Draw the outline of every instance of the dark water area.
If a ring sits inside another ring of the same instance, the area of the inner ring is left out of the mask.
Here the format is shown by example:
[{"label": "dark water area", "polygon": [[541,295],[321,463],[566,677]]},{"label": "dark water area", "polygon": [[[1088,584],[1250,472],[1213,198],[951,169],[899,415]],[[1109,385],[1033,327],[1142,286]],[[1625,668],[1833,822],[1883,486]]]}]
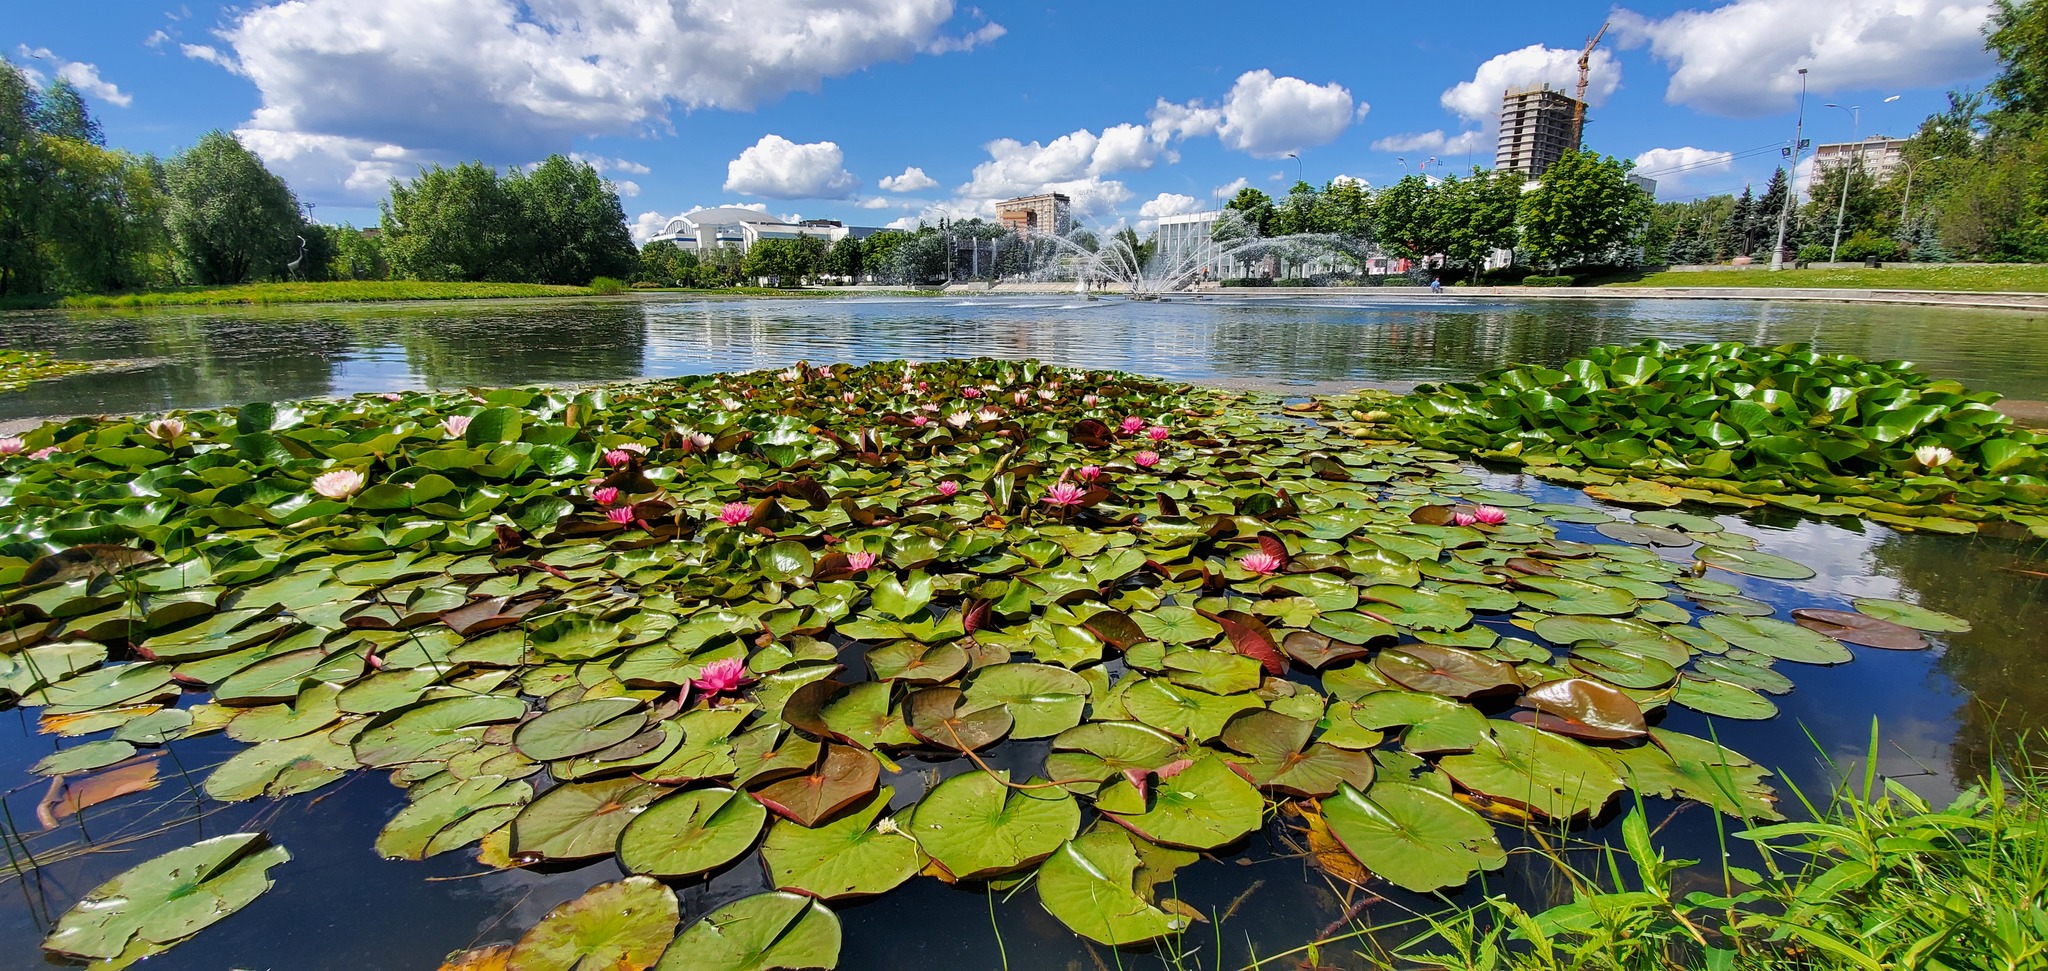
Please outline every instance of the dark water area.
[{"label": "dark water area", "polygon": [[1046,296],[1003,298],[882,298],[714,300],[643,297],[585,301],[457,302],[394,305],[0,313],[0,347],[47,350],[69,359],[131,362],[118,373],[82,375],[38,384],[0,401],[0,420],[54,414],[128,413],[391,390],[600,382],[785,366],[796,361],[860,363],[881,359],[987,356],[1126,370],[1193,381],[1254,382],[1278,387],[1453,380],[1510,362],[1557,363],[1598,345],[1658,338],[1674,341],[1810,342],[1824,351],[1914,361],[1929,373],[2026,400],[2048,399],[2048,357],[2029,353],[2042,322],[2037,314],[1928,308],[1669,300],[1514,300],[1503,298],[1201,298],[1146,303]]},{"label": "dark water area", "polygon": [[[817,362],[987,354],[1271,386],[1454,379],[1511,360],[1556,362],[1589,346],[1645,338],[1815,342],[1822,350],[1919,361],[1930,372],[2019,398],[2048,398],[2048,361],[2028,352],[2037,322],[2023,315],[1883,308],[1670,302],[1450,302],[1420,305],[1096,303],[1053,300],[646,301],[104,315],[0,314],[0,344],[92,358],[154,360],[130,371],[66,379],[0,398],[0,415],[133,411],[406,388],[611,380]],[[384,862],[372,848],[379,830],[406,800],[381,772],[363,772],[309,795],[223,806],[199,794],[198,783],[240,745],[217,735],[183,740],[162,749],[162,784],[41,833],[34,809],[49,785],[26,768],[55,749],[89,741],[38,734],[33,712],[0,710],[0,807],[34,859],[0,863],[0,969],[76,967],[44,958],[36,947],[53,919],[100,882],[152,856],[209,836],[259,827],[294,854],[255,904],[141,966],[151,971],[434,969],[451,950],[514,939],[556,905],[621,874],[613,860],[538,870],[491,871],[463,850],[419,862]],[[1937,636],[1924,653],[1856,649],[1854,662],[1836,667],[1779,664],[1797,685],[1770,722],[1729,721],[1671,708],[1659,725],[1719,741],[1776,771],[1782,809],[1800,816],[1793,786],[1819,802],[1839,779],[1861,777],[1875,723],[1879,771],[1940,802],[1982,767],[1995,737],[2048,723],[2048,678],[2040,677],[2048,615],[2037,543],[1904,533],[1852,520],[1814,520],[1768,510],[1715,518],[1819,573],[1796,583],[1714,574],[1784,612],[1797,607],[1846,608],[1855,596],[1899,597],[1973,620],[1975,631]],[[1328,882],[1291,845],[1282,819],[1184,871],[1160,893],[1226,919],[1192,929],[1171,953],[1093,948],[1040,908],[1034,888],[989,892],[921,878],[868,903],[834,905],[846,931],[841,969],[1240,969],[1336,930],[1361,895]],[[1652,798],[1646,808],[1668,856],[1715,861],[1719,828],[1741,828],[1706,809]],[[704,879],[675,883],[686,923],[728,901],[770,888],[756,855]],[[1503,893],[1534,907],[1561,901],[1549,870],[1518,856],[1452,899]],[[912,804],[938,777],[973,768],[960,759],[937,766],[908,758],[892,784],[897,806]],[[1486,472],[1487,486],[1627,513],[1526,476]],[[1391,889],[1357,916],[1388,923],[1440,904]],[[1035,773],[1043,742],[997,746],[994,766]],[[1619,844],[1619,817],[1611,813],[1571,838]],[[1326,967],[1363,967],[1342,942],[1320,949]],[[1607,543],[1589,527],[1560,526],[1563,538]],[[1409,926],[1381,938],[1390,947],[1416,932]],[[1731,839],[1737,863],[1754,854]],[[1511,848],[1527,838],[1503,827]],[[1295,969],[1293,956],[1263,966]]]}]

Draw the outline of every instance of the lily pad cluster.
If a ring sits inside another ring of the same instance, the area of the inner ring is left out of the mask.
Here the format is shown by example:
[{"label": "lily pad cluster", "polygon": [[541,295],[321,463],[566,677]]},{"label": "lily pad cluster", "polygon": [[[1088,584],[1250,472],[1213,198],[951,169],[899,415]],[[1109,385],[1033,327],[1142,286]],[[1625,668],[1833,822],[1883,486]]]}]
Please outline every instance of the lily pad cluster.
[{"label": "lily pad cluster", "polygon": [[91,363],[59,359],[49,352],[0,349],[0,393],[19,391],[36,381],[94,370],[98,365]]},{"label": "lily pad cluster", "polygon": [[2048,535],[2048,437],[2018,427],[1993,407],[1999,396],[1931,378],[1904,361],[1869,362],[1847,355],[1817,353],[1805,344],[1759,347],[1732,342],[1676,346],[1653,340],[1636,345],[1600,347],[1557,367],[1526,365],[1490,370],[1471,381],[1422,386],[1403,397],[1376,393],[1330,399],[1365,435],[1390,437],[1515,465],[1547,479],[1609,491],[1615,502],[1666,507],[1688,500],[1740,507],[1768,503],[1815,515],[1861,516],[1909,528],[1971,533],[1983,522],[2007,519]]},{"label": "lily pad cluster", "polygon": [[[614,857],[634,877],[556,912],[511,949],[470,955],[451,966],[555,968],[592,956],[609,968],[831,967],[841,935],[832,908],[921,879],[1029,891],[1073,931],[1102,944],[1137,944],[1185,931],[1192,910],[1160,892],[1176,871],[1269,825],[1297,826],[1338,878],[1423,891],[1456,886],[1505,860],[1492,818],[1570,823],[1598,817],[1626,791],[1695,800],[1742,818],[1777,818],[1767,770],[1720,745],[1659,727],[1668,709],[1767,719],[1792,682],[1780,665],[1842,663],[1858,649],[1908,649],[1962,622],[1900,602],[1783,620],[1727,579],[1811,575],[1702,515],[1648,511],[1628,520],[1485,488],[1448,452],[1366,443],[1229,396],[1126,375],[974,359],[711,376],[577,393],[518,390],[402,395],[48,425],[27,436],[43,456],[0,458],[1,698],[40,709],[44,729],[80,739],[40,770],[80,782],[182,737],[218,731],[248,745],[210,774],[203,789],[224,802],[309,793],[359,770],[382,770],[409,798],[376,840],[377,853],[407,860],[466,850],[496,868]],[[737,866],[760,866],[776,889],[684,923],[668,888]],[[1561,539],[1558,524],[1595,525],[1612,543]]]}]

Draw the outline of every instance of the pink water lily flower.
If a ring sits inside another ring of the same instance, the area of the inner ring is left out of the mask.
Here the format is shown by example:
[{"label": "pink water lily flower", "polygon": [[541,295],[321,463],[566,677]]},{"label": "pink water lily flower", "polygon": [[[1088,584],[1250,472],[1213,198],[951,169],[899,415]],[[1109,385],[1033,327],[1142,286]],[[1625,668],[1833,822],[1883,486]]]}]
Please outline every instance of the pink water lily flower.
[{"label": "pink water lily flower", "polygon": [[1075,477],[1082,482],[1092,482],[1099,478],[1101,471],[1100,467],[1095,465],[1085,465],[1076,470]]},{"label": "pink water lily flower", "polygon": [[939,494],[949,498],[955,496],[960,490],[960,486],[956,481],[950,480],[945,480],[938,483],[936,488]]},{"label": "pink water lily flower", "polygon": [[39,460],[46,459],[62,450],[56,446],[48,446],[29,454],[29,458]]},{"label": "pink water lily flower", "polygon": [[879,560],[878,555],[870,552],[854,552],[847,555],[849,569],[856,572],[864,571],[874,567]]},{"label": "pink water lily flower", "polygon": [[1134,435],[1144,430],[1147,426],[1145,420],[1136,416],[1128,416],[1120,423],[1120,430],[1126,435]]},{"label": "pink water lily flower", "polygon": [[632,461],[632,454],[624,449],[612,449],[605,452],[602,457],[602,461],[610,468],[619,468],[625,466]]},{"label": "pink water lily flower", "polygon": [[1047,389],[1041,389],[1037,392],[1037,396],[1042,400],[1047,401],[1054,401],[1057,397],[1057,392],[1049,388]]},{"label": "pink water lily flower", "polygon": [[753,512],[752,507],[743,502],[731,502],[723,505],[720,509],[718,516],[720,522],[727,526],[736,527],[743,525],[751,519]]},{"label": "pink water lily flower", "polygon": [[1505,511],[1495,506],[1482,504],[1477,506],[1472,510],[1472,514],[1477,522],[1489,525],[1499,525],[1505,522],[1506,516]]},{"label": "pink water lily flower", "polygon": [[842,392],[842,401],[849,404],[854,403],[857,397],[853,391]]},{"label": "pink water lily flower", "polygon": [[1267,576],[1279,573],[1283,566],[1282,562],[1279,557],[1262,551],[1244,554],[1239,560],[1239,564],[1249,572],[1262,576]]},{"label": "pink water lily flower", "polygon": [[619,495],[619,490],[615,487],[600,487],[592,491],[592,499],[601,506],[610,506],[617,502]]},{"label": "pink water lily flower", "polygon": [[146,432],[150,437],[163,441],[172,441],[186,433],[186,426],[182,421],[174,418],[165,418],[150,422],[146,427]]},{"label": "pink water lily flower", "polygon": [[1081,486],[1069,482],[1061,481],[1050,487],[1042,502],[1058,507],[1066,507],[1078,505],[1086,495],[1086,490]]},{"label": "pink water lily flower", "polygon": [[312,480],[311,487],[315,493],[326,498],[338,500],[347,499],[361,490],[365,483],[365,477],[359,472],[349,469],[337,469],[318,476]]},{"label": "pink water lily flower", "polygon": [[972,387],[968,387],[963,389],[961,393],[964,398],[971,399],[978,399],[983,395],[980,389]]},{"label": "pink water lily flower", "polygon": [[911,422],[913,426],[921,428],[929,425],[930,420],[926,415],[919,414],[911,417]]},{"label": "pink water lily flower", "polygon": [[441,426],[447,436],[451,438],[463,437],[473,421],[471,416],[453,415],[444,419]]},{"label": "pink water lily flower", "polygon": [[1169,431],[1165,426],[1151,426],[1147,431],[1148,437],[1153,441],[1165,441],[1170,435]]},{"label": "pink water lily flower", "polygon": [[17,437],[0,438],[0,456],[13,456],[22,453],[26,448],[25,442]]},{"label": "pink water lily flower", "polygon": [[1469,526],[1478,521],[1476,516],[1473,513],[1460,510],[1452,512],[1452,521],[1454,525],[1461,526]]},{"label": "pink water lily flower", "polygon": [[1141,468],[1152,468],[1158,465],[1161,457],[1155,452],[1147,450],[1136,453],[1133,457],[1133,461]]},{"label": "pink water lily flower", "polygon": [[606,518],[614,524],[623,525],[631,524],[637,517],[633,506],[615,506],[606,510]]},{"label": "pink water lily flower", "polygon": [[1083,405],[1087,407],[1096,407],[1100,402],[1100,396],[1092,393],[1083,396],[1082,401]]},{"label": "pink water lily flower", "polygon": [[701,670],[699,676],[690,680],[691,686],[708,695],[717,695],[735,691],[754,679],[747,676],[744,663],[738,659],[730,658],[712,662]]},{"label": "pink water lily flower", "polygon": [[1020,406],[1027,405],[1031,399],[1028,392],[1020,391],[1013,394],[1012,398],[1015,405]]}]

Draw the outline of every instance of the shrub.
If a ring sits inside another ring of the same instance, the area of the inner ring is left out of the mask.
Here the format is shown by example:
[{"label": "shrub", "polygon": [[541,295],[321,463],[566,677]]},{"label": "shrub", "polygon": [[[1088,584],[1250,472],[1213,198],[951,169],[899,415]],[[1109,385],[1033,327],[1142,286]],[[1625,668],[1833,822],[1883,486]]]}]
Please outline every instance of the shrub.
[{"label": "shrub", "polygon": [[600,276],[595,278],[590,282],[589,289],[593,294],[608,295],[623,293],[628,288],[623,281],[612,277]]},{"label": "shrub", "polygon": [[1897,239],[1880,234],[1872,230],[1864,229],[1855,233],[1842,242],[1839,252],[1839,260],[1857,262],[1873,259],[1884,261],[1896,260],[1900,257],[1902,246]]},{"label": "shrub", "polygon": [[1220,281],[1220,286],[1227,287],[1269,287],[1274,285],[1273,279],[1266,277],[1245,277],[1243,278],[1228,278]]},{"label": "shrub", "polygon": [[1521,281],[1521,285],[1529,287],[1568,287],[1574,284],[1576,278],[1566,275],[1538,275],[1525,276]]},{"label": "shrub", "polygon": [[1801,263],[1829,262],[1830,248],[1819,244],[1807,244],[1798,248],[1795,259]]}]

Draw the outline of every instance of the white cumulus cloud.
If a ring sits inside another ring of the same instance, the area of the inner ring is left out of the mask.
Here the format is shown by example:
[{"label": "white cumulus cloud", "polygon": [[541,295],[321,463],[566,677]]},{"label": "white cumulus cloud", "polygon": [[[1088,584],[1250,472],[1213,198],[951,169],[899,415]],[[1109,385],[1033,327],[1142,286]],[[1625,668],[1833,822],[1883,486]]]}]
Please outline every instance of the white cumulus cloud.
[{"label": "white cumulus cloud", "polygon": [[[1581,52],[1576,50],[1548,48],[1539,44],[1498,55],[1481,64],[1471,81],[1462,82],[1443,92],[1439,101],[1448,111],[1469,121],[1496,126],[1504,92],[1508,89],[1547,84],[1569,95],[1575,93],[1578,75],[1577,62]],[[1589,86],[1586,99],[1589,106],[1599,107],[1619,88],[1622,72],[1611,54],[1604,49],[1595,51],[1589,63]]]},{"label": "white cumulus cloud", "polygon": [[829,141],[800,144],[770,133],[745,150],[729,164],[724,188],[729,191],[780,199],[850,199],[860,181],[844,168],[843,152],[836,143]]},{"label": "white cumulus cloud", "polygon": [[1141,205],[1140,215],[1153,218],[1191,213],[1201,210],[1201,203],[1194,197],[1189,195],[1163,192]]},{"label": "white cumulus cloud", "polygon": [[1674,148],[1657,148],[1646,151],[1635,158],[1636,173],[1658,181],[1660,190],[1679,190],[1689,178],[1725,172],[1732,168],[1734,159],[1731,153],[1686,146]]},{"label": "white cumulus cloud", "polygon": [[1319,86],[1292,76],[1275,76],[1270,70],[1261,69],[1244,73],[1237,79],[1223,102],[1217,134],[1226,146],[1263,158],[1274,158],[1333,141],[1351,124],[1360,108],[1348,89],[1334,82]]},{"label": "white cumulus cloud", "polygon": [[1227,183],[1217,186],[1212,192],[1213,197],[1226,200],[1232,198],[1239,192],[1250,185],[1249,180],[1242,176]]},{"label": "white cumulus cloud", "polygon": [[[297,0],[232,7],[218,34],[234,52],[215,62],[236,64],[257,88],[262,103],[242,129],[344,140],[333,144],[393,144],[441,161],[478,158],[505,164],[563,150],[578,138],[665,132],[677,112],[704,109],[749,110],[878,63],[970,48],[1000,36],[1001,26],[984,22],[957,28],[955,0],[693,0],[687,3],[647,3],[642,0],[435,0]],[[287,179],[312,181],[313,173],[284,169]]]},{"label": "white cumulus cloud", "polygon": [[[68,82],[82,93],[119,107],[127,107],[132,104],[132,96],[114,84],[100,77],[98,67],[93,63],[70,61],[57,55],[47,48],[30,48],[26,45],[18,45],[18,51],[22,58],[46,61],[53,65],[56,76]],[[28,73],[40,80],[41,74],[31,69]]]},{"label": "white cumulus cloud", "polygon": [[1674,68],[1665,96],[1668,102],[1727,117],[1753,117],[1789,110],[1799,89],[1798,68],[1810,68],[1809,80],[1816,92],[1934,86],[1963,81],[1983,74],[1994,62],[1984,48],[1983,30],[1992,6],[1981,0],[1858,0],[1854,3],[1813,0],[1736,0],[1713,9],[1680,11],[1660,19],[1624,9],[1614,12],[1614,26],[1625,45],[1648,45],[1653,56]]},{"label": "white cumulus cloud", "polygon": [[937,187],[939,183],[927,175],[921,167],[909,166],[899,175],[882,177],[877,184],[880,189],[887,192],[902,193],[919,192]]}]

